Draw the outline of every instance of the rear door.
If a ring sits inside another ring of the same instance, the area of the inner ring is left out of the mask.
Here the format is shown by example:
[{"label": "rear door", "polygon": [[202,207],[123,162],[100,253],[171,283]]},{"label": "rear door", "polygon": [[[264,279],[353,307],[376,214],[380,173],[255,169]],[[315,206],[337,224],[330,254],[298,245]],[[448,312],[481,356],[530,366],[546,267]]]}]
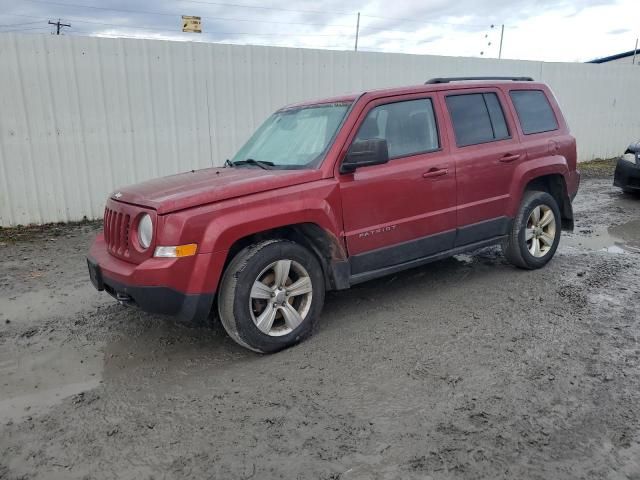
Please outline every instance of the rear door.
[{"label": "rear door", "polygon": [[353,173],[339,174],[345,236],[351,260],[352,275],[406,262],[421,257],[452,248],[455,237],[456,219],[455,168],[448,155],[447,139],[441,137],[438,126],[443,120],[434,95],[422,94],[407,96],[388,97],[370,102],[360,116],[352,133],[347,141],[345,150],[355,141],[382,137],[388,141],[390,160],[387,164],[359,168]]},{"label": "rear door", "polygon": [[508,211],[511,183],[516,167],[525,160],[526,152],[520,143],[504,93],[498,88],[472,89],[456,90],[441,93],[445,104],[449,122],[452,127],[449,131],[453,159],[455,163],[457,184],[457,224],[458,230],[455,242],[456,246],[469,244],[505,234],[509,224]]}]

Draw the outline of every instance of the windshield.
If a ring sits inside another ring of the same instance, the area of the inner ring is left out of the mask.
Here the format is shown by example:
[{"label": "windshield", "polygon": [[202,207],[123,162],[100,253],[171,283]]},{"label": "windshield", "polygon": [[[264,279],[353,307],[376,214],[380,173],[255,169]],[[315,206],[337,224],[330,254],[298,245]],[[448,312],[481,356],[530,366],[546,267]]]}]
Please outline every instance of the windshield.
[{"label": "windshield", "polygon": [[268,118],[231,160],[234,166],[247,165],[252,166],[259,165],[275,168],[293,169],[298,168],[312,168],[320,163],[340,125],[351,103],[334,103],[309,106],[278,111]]}]

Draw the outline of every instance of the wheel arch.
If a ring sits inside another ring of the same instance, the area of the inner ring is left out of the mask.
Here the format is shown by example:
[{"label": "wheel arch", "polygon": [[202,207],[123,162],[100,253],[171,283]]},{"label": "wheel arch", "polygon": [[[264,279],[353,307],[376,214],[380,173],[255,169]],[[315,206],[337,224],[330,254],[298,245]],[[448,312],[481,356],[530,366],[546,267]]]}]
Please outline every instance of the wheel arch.
[{"label": "wheel arch", "polygon": [[566,158],[558,156],[539,158],[529,162],[522,163],[516,173],[519,182],[515,182],[512,191],[512,200],[511,211],[514,217],[518,210],[525,191],[537,190],[544,191],[552,195],[558,204],[561,213],[562,229],[571,231],[574,227],[574,218],[572,206],[572,200],[568,193],[567,180],[569,169]]},{"label": "wheel arch", "polygon": [[346,252],[340,241],[330,232],[313,222],[298,223],[280,226],[253,233],[237,239],[229,248],[225,262],[223,272],[231,261],[243,248],[260,241],[271,239],[286,239],[302,245],[313,253],[322,267],[327,289],[343,289],[349,287],[349,273]]},{"label": "wheel arch", "polygon": [[535,190],[548,192],[556,201],[561,213],[562,229],[572,231],[574,227],[574,220],[572,204],[567,192],[567,188],[564,176],[558,173],[554,173],[535,177],[526,184],[524,191],[530,191]]}]

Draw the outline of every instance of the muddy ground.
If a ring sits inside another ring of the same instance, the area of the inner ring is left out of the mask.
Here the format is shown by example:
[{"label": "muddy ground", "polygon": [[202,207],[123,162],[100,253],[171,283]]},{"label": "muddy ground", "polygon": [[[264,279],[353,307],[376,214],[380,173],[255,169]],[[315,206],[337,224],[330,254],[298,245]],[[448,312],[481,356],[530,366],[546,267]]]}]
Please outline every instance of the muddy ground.
[{"label": "muddy ground", "polygon": [[220,328],[189,328],[164,317],[145,314],[119,305],[89,285],[84,257],[97,225],[47,228],[16,236],[4,232],[0,247],[0,479],[154,479],[209,478],[232,479],[413,479],[484,478],[489,479],[640,478],[640,200],[612,188],[610,178],[585,178],[575,205],[577,224],[576,233],[564,236],[555,259],[543,270],[528,272],[509,267],[493,247],[330,294],[316,334],[303,344],[275,355],[261,357],[232,343]]}]

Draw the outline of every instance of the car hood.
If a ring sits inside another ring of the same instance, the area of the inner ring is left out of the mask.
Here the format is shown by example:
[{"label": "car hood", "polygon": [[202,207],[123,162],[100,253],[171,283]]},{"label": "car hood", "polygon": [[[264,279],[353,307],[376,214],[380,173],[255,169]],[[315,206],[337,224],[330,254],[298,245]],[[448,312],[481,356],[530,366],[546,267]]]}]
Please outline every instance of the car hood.
[{"label": "car hood", "polygon": [[160,215],[214,202],[313,181],[323,178],[320,170],[264,170],[257,168],[208,168],[159,178],[124,187],[112,193],[111,197],[115,200],[155,209]]}]

